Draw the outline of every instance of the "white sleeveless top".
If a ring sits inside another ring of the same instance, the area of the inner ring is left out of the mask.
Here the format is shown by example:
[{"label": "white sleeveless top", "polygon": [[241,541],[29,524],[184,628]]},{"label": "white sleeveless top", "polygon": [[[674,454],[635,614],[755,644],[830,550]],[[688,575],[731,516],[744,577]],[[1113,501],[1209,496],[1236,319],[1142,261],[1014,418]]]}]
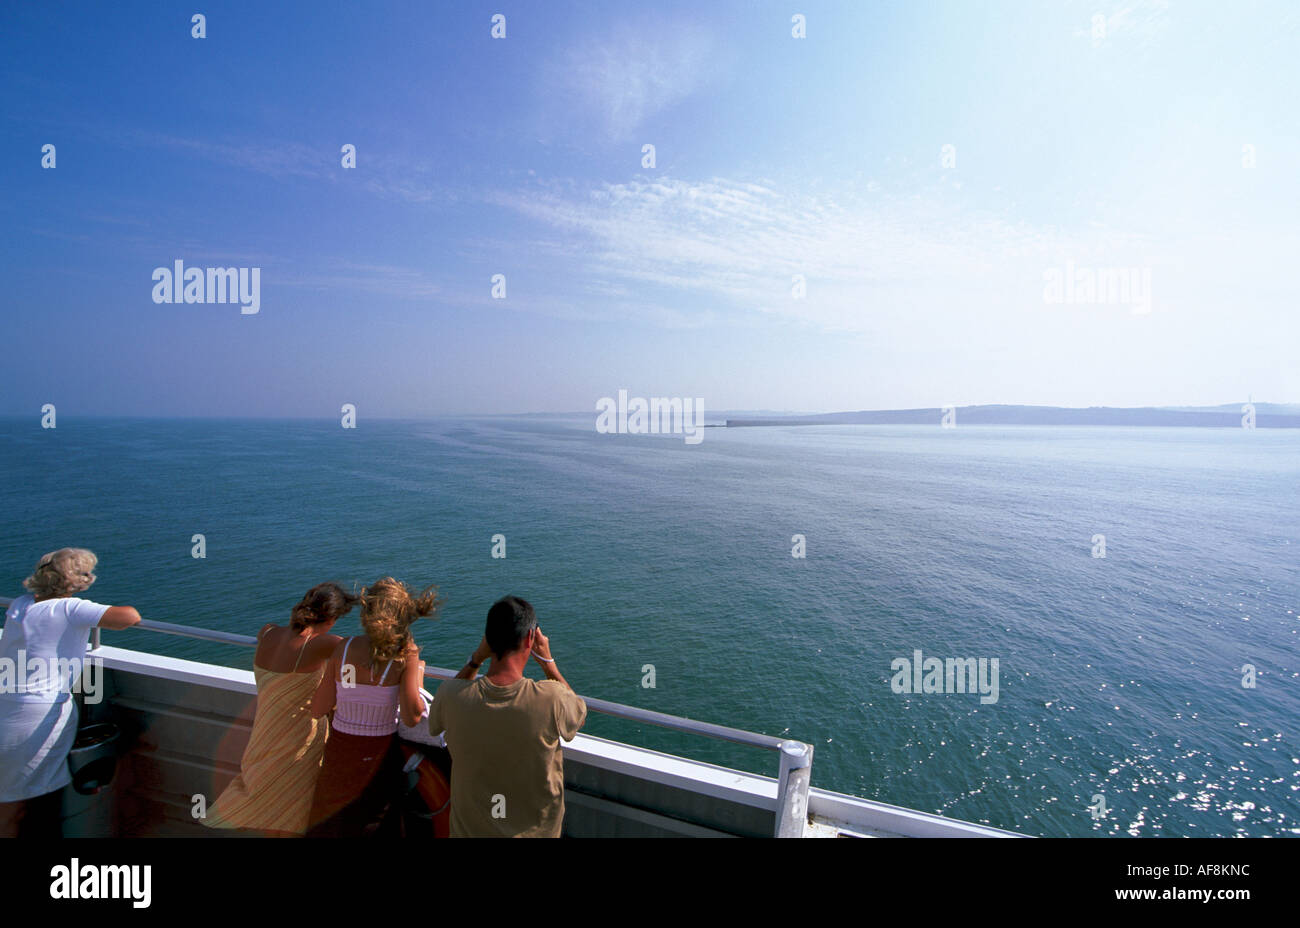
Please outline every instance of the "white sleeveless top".
[{"label": "white sleeveless top", "polygon": [[[393,662],[389,660],[378,684],[355,684],[348,687],[336,679],[336,705],[332,729],[346,734],[362,736],[378,736],[391,735],[397,731],[399,710],[400,686],[389,687],[382,685]],[[347,665],[347,650],[350,645],[350,638],[345,644],[342,664]]]}]

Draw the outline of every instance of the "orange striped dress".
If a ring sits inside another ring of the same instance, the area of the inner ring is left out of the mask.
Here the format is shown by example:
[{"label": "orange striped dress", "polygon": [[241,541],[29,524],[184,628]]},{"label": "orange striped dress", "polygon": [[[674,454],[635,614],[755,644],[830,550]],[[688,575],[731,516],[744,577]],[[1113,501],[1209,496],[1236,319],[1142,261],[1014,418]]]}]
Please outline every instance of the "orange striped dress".
[{"label": "orange striped dress", "polygon": [[234,779],[208,811],[204,824],[217,828],[244,828],[302,834],[306,828],[329,728],[327,718],[312,719],[311,700],[329,662],[313,673],[278,673],[254,665],[258,702],[251,735],[241,762],[241,773]]}]

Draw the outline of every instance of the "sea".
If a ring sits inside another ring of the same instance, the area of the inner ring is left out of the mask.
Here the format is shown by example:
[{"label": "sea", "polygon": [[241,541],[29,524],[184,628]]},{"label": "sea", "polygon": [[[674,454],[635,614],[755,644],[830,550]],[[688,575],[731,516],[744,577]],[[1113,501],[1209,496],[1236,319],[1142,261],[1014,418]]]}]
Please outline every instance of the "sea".
[{"label": "sea", "polygon": [[[1300,833],[1300,430],[862,425],[707,429],[699,445],[675,435],[598,434],[591,415],[366,421],[345,429],[338,420],[72,419],[43,430],[37,417],[1,420],[0,595],[15,596],[40,555],[61,546],[91,547],[101,559],[90,599],[136,606],[146,618],[253,635],[267,621],[283,622],[307,588],[329,579],[357,589],[387,574],[447,597],[439,618],[418,624],[415,635],[429,664],[458,669],[480,639],[487,607],[505,593],[529,599],[567,679],[581,694],[813,744],[813,786],[1043,836],[1292,836]],[[586,732],[774,776],[773,753],[591,714]],[[135,630],[105,633],[105,643],[249,669],[252,650]],[[997,681],[996,700],[937,675],[917,692],[919,662],[976,659]],[[334,630],[360,634],[355,610]]]}]

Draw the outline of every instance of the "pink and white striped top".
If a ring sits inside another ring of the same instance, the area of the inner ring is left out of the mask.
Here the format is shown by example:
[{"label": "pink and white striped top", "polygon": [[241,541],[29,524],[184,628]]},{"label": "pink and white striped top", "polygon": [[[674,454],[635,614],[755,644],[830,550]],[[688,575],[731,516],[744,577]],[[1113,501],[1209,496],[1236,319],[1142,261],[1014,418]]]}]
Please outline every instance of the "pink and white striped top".
[{"label": "pink and white striped top", "polygon": [[[393,662],[389,661],[386,666],[378,684],[360,684],[346,685],[336,680],[336,704],[332,729],[346,734],[362,736],[381,736],[394,734],[398,727],[400,685],[390,687],[382,685]],[[344,646],[343,665],[347,666],[347,650],[350,645],[351,639]]]}]

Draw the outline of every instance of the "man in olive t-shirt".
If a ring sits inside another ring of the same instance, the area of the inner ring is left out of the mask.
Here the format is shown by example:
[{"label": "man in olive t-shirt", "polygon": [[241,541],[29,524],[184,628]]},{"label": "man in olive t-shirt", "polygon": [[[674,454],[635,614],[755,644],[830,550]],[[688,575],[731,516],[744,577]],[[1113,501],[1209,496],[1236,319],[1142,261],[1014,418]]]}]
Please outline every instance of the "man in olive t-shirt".
[{"label": "man in olive t-shirt", "polygon": [[[551,655],[548,640],[540,631],[532,605],[517,597],[507,596],[489,609],[484,639],[455,679],[442,683],[430,708],[429,727],[433,735],[443,731],[452,757],[450,832],[451,837],[560,837],[564,811],[564,781],[560,740],[572,740],[586,719],[586,703],[568,686]],[[522,675],[530,655],[537,660],[548,678],[540,682]],[[488,674],[474,679],[475,670],[490,656],[492,660]]]}]

